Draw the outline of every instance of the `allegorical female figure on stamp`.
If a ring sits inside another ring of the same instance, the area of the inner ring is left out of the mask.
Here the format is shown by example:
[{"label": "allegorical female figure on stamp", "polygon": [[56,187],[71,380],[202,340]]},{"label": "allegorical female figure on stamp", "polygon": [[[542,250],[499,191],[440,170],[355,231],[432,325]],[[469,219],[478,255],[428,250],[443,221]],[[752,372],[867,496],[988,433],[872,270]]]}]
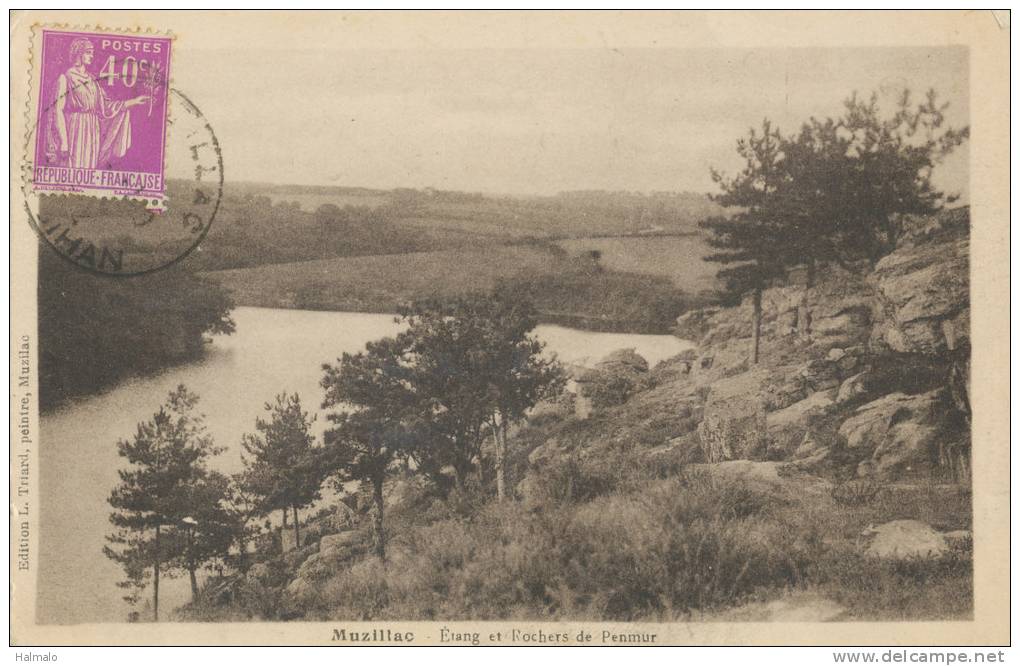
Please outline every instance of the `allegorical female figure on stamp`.
[{"label": "allegorical female figure on stamp", "polygon": [[57,83],[53,127],[56,135],[51,137],[51,146],[56,149],[54,157],[57,164],[74,168],[110,168],[110,159],[123,157],[131,146],[131,121],[129,108],[149,102],[149,96],[143,95],[120,101],[110,99],[103,90],[100,82],[88,69],[94,59],[94,45],[89,39],[81,38],[73,40],[69,49],[70,67],[59,76]]},{"label": "allegorical female figure on stamp", "polygon": [[31,181],[33,192],[92,193],[98,196],[131,197],[143,200],[154,209],[161,209],[166,199],[165,167],[171,36],[112,31],[96,32],[63,31],[43,28],[34,35],[38,68],[32,71],[37,103]]}]

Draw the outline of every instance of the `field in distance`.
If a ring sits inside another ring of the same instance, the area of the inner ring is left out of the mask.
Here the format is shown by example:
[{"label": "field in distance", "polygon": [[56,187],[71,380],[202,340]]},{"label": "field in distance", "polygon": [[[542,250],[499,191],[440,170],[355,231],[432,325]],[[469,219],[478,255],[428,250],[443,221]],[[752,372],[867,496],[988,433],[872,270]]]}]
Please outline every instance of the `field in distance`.
[{"label": "field in distance", "polygon": [[531,274],[544,274],[554,271],[559,261],[553,253],[543,247],[525,246],[494,246],[442,251],[334,258],[211,272],[207,274],[227,287],[240,305],[357,311],[394,312],[397,304],[410,298],[459,294],[493,287],[498,280]]},{"label": "field in distance", "polygon": [[399,304],[418,298],[448,296],[488,290],[501,283],[515,289],[537,305],[542,320],[597,330],[660,333],[669,332],[677,316],[689,307],[704,302],[706,296],[678,288],[670,277],[618,271],[604,267],[586,254],[575,256],[552,243],[539,242],[515,245],[492,245],[426,252],[336,258],[208,272],[204,274],[226,287],[239,305],[337,311],[394,312]]}]

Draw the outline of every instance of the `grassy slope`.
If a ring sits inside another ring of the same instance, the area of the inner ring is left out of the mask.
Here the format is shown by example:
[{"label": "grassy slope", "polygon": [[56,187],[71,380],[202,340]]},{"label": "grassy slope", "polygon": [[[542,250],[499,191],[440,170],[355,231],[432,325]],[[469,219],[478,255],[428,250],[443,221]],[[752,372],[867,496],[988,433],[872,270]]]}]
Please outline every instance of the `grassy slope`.
[{"label": "grassy slope", "polygon": [[487,244],[442,251],[329,259],[210,272],[206,275],[226,286],[239,305],[345,311],[394,312],[399,303],[422,297],[447,296],[490,290],[499,282],[511,284],[536,305],[543,320],[599,330],[667,333],[678,315],[694,302],[665,277],[594,269],[589,261],[570,257],[554,246],[536,243],[517,245]]},{"label": "grassy slope", "polygon": [[495,246],[444,251],[329,259],[213,272],[208,274],[231,290],[239,304],[277,307],[392,312],[398,303],[409,298],[437,295],[458,294],[494,286],[497,280],[522,275],[554,272],[561,263],[556,256],[543,248],[530,246]]},{"label": "grassy slope", "polygon": [[[437,193],[239,184],[230,186],[217,222],[203,246],[188,259],[190,265],[224,283],[241,305],[329,310],[392,312],[398,303],[415,298],[487,290],[500,281],[518,283],[544,314],[545,320],[604,330],[665,332],[696,294],[714,287],[713,268],[701,260],[705,251],[699,234],[688,234],[709,202],[695,195],[640,195],[597,193],[560,197],[494,197],[456,193]],[[364,205],[346,223],[348,227],[325,232],[312,211],[321,203]],[[587,238],[598,234],[630,234],[653,227],[663,233],[688,233],[673,237]],[[586,254],[595,248],[603,251],[602,270],[594,270]]]},{"label": "grassy slope", "polygon": [[360,516],[361,543],[337,557],[320,558],[309,575],[314,584],[298,596],[283,591],[302,558],[293,555],[268,557],[278,589],[243,579],[233,602],[203,602],[182,611],[182,619],[228,621],[251,619],[358,620],[635,620],[654,621],[740,619],[771,601],[804,594],[833,601],[842,609],[836,620],[960,620],[972,617],[972,556],[967,546],[938,561],[890,562],[869,558],[860,551],[859,534],[868,524],[901,518],[920,519],[941,530],[970,529],[970,494],[956,487],[925,484],[899,484],[866,501],[851,504],[834,498],[830,480],[794,474],[778,484],[714,477],[640,455],[658,439],[664,407],[677,407],[669,379],[589,421],[577,421],[567,409],[547,411],[514,438],[514,448],[522,458],[534,447],[552,439],[576,451],[567,461],[538,468],[523,501],[502,504],[475,488],[442,500],[414,482],[406,482],[387,509],[389,563],[382,567],[369,552],[371,515]]}]

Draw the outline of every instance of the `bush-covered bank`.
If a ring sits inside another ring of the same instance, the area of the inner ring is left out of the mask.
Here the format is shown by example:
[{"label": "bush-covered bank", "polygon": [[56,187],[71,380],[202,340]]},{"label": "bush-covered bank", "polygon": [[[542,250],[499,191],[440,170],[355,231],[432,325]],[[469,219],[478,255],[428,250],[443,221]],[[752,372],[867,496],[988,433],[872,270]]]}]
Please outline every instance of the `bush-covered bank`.
[{"label": "bush-covered bank", "polygon": [[585,258],[572,258],[555,245],[544,243],[523,243],[431,252],[343,258],[210,272],[204,275],[226,287],[239,305],[248,306],[355,312],[396,312],[400,305],[417,299],[450,297],[489,291],[501,285],[535,304],[542,322],[568,325],[591,330],[642,333],[668,333],[677,316],[690,308],[706,304],[706,296],[683,293],[668,278],[605,270]]},{"label": "bush-covered bank", "polygon": [[48,409],[67,399],[97,392],[128,376],[149,373],[199,357],[202,353],[206,335],[231,332],[234,328],[229,313],[234,303],[220,286],[177,266],[143,276],[121,279],[97,276],[71,266],[46,245],[40,245],[38,291],[41,407]]}]

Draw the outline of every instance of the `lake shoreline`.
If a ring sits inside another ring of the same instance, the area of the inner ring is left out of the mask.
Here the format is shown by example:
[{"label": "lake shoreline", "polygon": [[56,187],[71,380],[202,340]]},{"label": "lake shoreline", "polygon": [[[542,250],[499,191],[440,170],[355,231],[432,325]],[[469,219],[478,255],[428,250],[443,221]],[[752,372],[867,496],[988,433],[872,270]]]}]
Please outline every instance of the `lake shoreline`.
[{"label": "lake shoreline", "polygon": [[[552,313],[539,311],[537,317],[539,324],[556,325],[593,332],[645,335],[673,335],[672,330],[665,330],[636,321],[613,319],[580,313]],[[288,310],[302,312],[314,312],[376,314],[398,317],[395,304],[386,304],[377,307],[356,301],[338,307],[310,304],[299,305],[286,302],[265,301],[251,302],[237,301],[237,307],[272,310]]]},{"label": "lake shoreline", "polygon": [[[45,406],[39,411],[42,416],[52,415],[76,404],[112,392],[125,382],[156,378],[168,372],[204,361],[213,339],[206,335],[203,346],[191,354],[166,365],[126,373],[109,384],[105,384],[90,392],[63,396],[45,401]],[[538,325],[553,325],[593,333],[608,333],[626,335],[673,335],[672,331],[664,331],[648,326],[642,326],[640,322],[601,319],[591,315],[563,313],[538,313]],[[252,303],[238,302],[235,307],[259,310],[284,310],[294,312],[377,315],[398,318],[395,307],[337,309],[324,307],[304,307],[283,303]]]},{"label": "lake shoreline", "polygon": [[[214,470],[227,474],[241,470],[242,435],[254,429],[255,419],[262,415],[264,404],[282,391],[299,394],[311,411],[321,413],[321,364],[363,349],[367,342],[395,334],[401,328],[390,313],[367,313],[238,307],[231,313],[237,325],[234,334],[213,337],[199,358],[141,376],[128,376],[95,395],[74,397],[42,415],[40,429],[46,445],[40,448],[40,482],[43,500],[40,506],[39,621],[58,624],[122,621],[129,611],[116,584],[124,575],[117,565],[103,556],[104,537],[110,531],[108,497],[118,482],[117,471],[126,463],[117,453],[116,441],[133,436],[138,423],[151,418],[168,393],[182,384],[200,397],[198,408],[206,417],[208,433],[218,445],[227,447],[214,461]],[[594,332],[541,323],[534,332],[564,363],[590,365],[621,348],[635,348],[652,366],[683,351],[692,344],[674,337]],[[191,597],[186,576],[161,584],[161,599],[169,609],[183,604]],[[321,416],[315,423],[315,436],[321,436],[329,421]]]}]

